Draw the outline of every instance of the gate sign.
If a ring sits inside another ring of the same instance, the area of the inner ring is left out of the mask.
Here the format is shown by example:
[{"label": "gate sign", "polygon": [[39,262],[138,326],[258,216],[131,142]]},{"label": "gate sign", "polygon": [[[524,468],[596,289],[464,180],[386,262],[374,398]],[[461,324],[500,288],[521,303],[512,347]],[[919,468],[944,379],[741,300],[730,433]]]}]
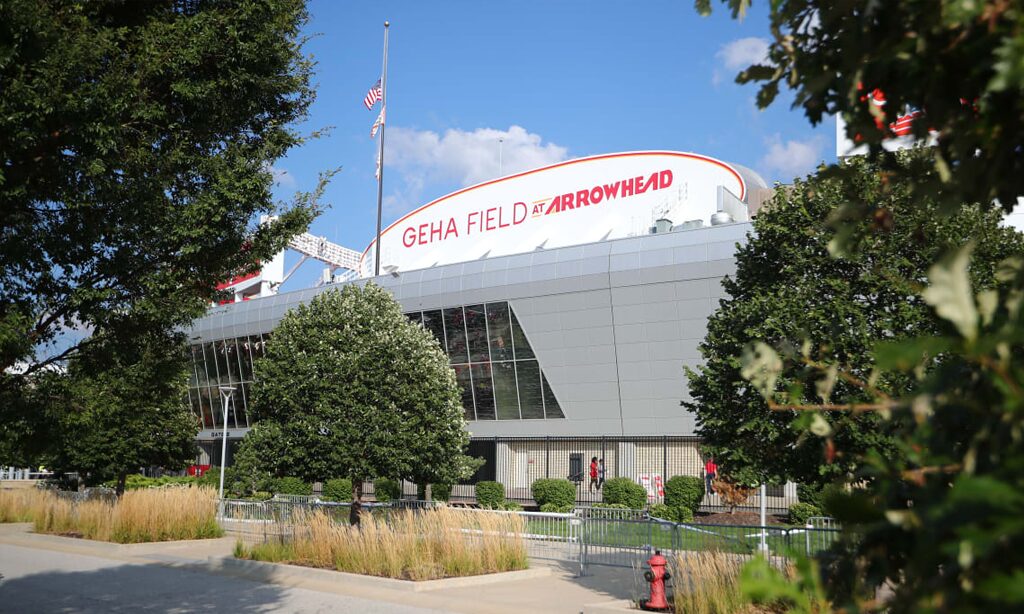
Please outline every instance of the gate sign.
[{"label": "gate sign", "polygon": [[[749,171],[706,156],[672,151],[641,151],[594,156],[555,164],[472,186],[437,199],[408,214],[386,228],[381,235],[381,268],[404,271],[473,260],[644,234],[657,219],[667,218],[676,224],[697,219],[707,222],[717,210],[720,187],[745,202],[749,185],[741,172],[750,177]],[[360,261],[363,276],[372,275],[375,246],[372,241]]]},{"label": "gate sign", "polygon": [[663,479],[660,474],[641,474],[639,477],[639,483],[644,487],[647,492],[648,502],[654,502],[664,498],[664,488]]}]

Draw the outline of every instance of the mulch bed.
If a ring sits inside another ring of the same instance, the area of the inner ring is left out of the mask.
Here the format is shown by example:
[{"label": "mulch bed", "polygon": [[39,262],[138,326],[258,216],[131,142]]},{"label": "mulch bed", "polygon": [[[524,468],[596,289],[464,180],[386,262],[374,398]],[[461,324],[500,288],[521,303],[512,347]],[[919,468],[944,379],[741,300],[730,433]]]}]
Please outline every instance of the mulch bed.
[{"label": "mulch bed", "polygon": [[[699,524],[756,526],[760,526],[760,517],[759,513],[738,511],[733,514],[725,513],[716,513],[705,515],[699,515],[695,517],[694,523]],[[782,520],[773,515],[766,515],[766,521],[768,525],[772,525],[783,524]]]}]

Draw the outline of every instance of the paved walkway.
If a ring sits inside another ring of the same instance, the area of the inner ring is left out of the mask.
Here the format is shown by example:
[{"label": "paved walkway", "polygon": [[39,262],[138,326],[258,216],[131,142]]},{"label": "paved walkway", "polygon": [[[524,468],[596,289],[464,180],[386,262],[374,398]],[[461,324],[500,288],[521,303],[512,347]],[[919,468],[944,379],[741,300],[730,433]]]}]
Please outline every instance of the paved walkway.
[{"label": "paved walkway", "polygon": [[450,588],[417,593],[379,589],[356,584],[343,585],[310,579],[269,584],[209,571],[208,557],[229,556],[233,544],[230,539],[210,540],[201,544],[159,544],[106,548],[98,555],[94,546],[69,539],[24,534],[24,529],[0,525],[0,612],[96,612],[350,612],[414,614],[433,612],[484,612],[579,613],[586,605],[630,598],[637,592],[630,569],[594,568],[594,575],[576,579],[569,567],[554,566],[550,576],[462,588]]}]

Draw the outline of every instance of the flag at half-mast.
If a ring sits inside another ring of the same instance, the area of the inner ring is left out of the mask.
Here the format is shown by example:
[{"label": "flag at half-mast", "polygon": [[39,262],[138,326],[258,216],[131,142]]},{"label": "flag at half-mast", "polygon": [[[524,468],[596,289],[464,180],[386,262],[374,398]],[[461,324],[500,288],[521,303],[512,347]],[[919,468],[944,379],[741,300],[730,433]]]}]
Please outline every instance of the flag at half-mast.
[{"label": "flag at half-mast", "polygon": [[364,99],[364,104],[368,110],[372,110],[372,108],[377,101],[381,100],[382,96],[382,86],[381,79],[378,79],[376,83],[370,88]]},{"label": "flag at half-mast", "polygon": [[382,106],[380,112],[371,129],[370,135],[371,139],[375,137],[379,129],[385,122],[385,117],[386,107]]}]

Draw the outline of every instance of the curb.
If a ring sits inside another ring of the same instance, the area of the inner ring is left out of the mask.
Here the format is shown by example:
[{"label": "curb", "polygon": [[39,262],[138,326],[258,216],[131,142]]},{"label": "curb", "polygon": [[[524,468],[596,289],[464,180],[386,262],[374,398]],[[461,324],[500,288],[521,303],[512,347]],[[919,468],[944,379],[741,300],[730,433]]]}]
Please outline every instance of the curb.
[{"label": "curb", "polygon": [[523,570],[435,580],[417,581],[403,580],[286,564],[244,560],[231,557],[209,557],[206,567],[212,572],[261,582],[277,584],[290,584],[297,580],[315,580],[343,586],[350,585],[408,592],[420,592],[485,585],[550,576],[550,568],[540,567]]},{"label": "curb", "polygon": [[617,614],[625,612],[638,612],[639,610],[635,607],[634,602],[627,600],[617,600],[613,601],[584,605],[582,609],[582,614]]},{"label": "curb", "polygon": [[0,531],[0,541],[13,545],[36,546],[59,551],[63,550],[103,557],[104,556],[130,556],[162,553],[164,551],[180,551],[200,546],[207,547],[220,543],[228,553],[233,548],[235,541],[229,537],[211,538],[195,540],[183,540],[148,542],[143,542],[126,544],[32,532],[30,523],[5,524]]}]

